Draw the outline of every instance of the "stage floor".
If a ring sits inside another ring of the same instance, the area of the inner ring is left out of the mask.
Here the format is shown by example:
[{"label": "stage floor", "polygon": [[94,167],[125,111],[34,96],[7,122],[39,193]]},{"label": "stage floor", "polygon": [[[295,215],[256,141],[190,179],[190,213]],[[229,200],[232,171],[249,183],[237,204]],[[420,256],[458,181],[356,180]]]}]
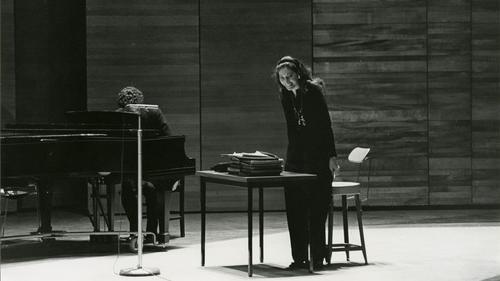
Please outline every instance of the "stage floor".
[{"label": "stage floor", "polygon": [[[281,212],[265,213],[265,257],[263,265],[258,262],[258,231],[254,228],[254,278],[260,280],[278,278],[282,280],[440,280],[500,280],[500,210],[416,210],[364,211],[365,235],[369,265],[364,265],[361,252],[351,252],[351,262],[347,262],[343,253],[335,253],[331,264],[321,271],[310,274],[306,270],[290,271],[286,269],[291,260],[285,214]],[[188,214],[186,218],[186,238],[174,238],[179,233],[178,222],[171,222],[171,231],[174,237],[165,249],[145,247],[143,257],[143,266],[160,268],[160,276],[139,278],[151,280],[236,280],[247,279],[247,246],[246,213],[215,213],[207,215],[206,267],[201,267],[200,241],[200,214]],[[58,238],[54,241],[41,243],[36,239],[2,245],[1,280],[7,281],[52,280],[125,280],[133,278],[117,275],[121,269],[137,266],[137,256],[127,251],[127,245],[115,243],[89,243],[87,237]],[[54,214],[53,223],[54,229],[78,231],[91,229],[90,223],[86,217],[69,212],[59,211]],[[5,235],[28,233],[36,228],[36,214],[30,213],[8,215]],[[350,238],[354,242],[359,241],[354,213],[351,218]],[[128,223],[120,216],[117,223],[118,230],[128,230]],[[342,237],[338,223],[335,227],[336,241]],[[258,226],[255,214],[254,226]],[[339,215],[335,221],[340,222]]]}]

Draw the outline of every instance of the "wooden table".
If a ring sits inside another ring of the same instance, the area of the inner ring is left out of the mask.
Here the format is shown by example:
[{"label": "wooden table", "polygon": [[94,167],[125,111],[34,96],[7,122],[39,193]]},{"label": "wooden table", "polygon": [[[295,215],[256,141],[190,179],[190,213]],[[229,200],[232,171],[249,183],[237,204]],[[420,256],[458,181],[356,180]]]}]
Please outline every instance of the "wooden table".
[{"label": "wooden table", "polygon": [[[253,188],[259,189],[259,231],[260,253],[260,262],[263,262],[264,255],[263,252],[263,200],[263,188],[268,187],[279,187],[289,183],[312,182],[316,180],[318,176],[311,174],[307,174],[288,172],[284,171],[280,175],[272,176],[257,176],[247,177],[217,172],[210,170],[198,171],[195,174],[200,177],[201,223],[201,265],[205,266],[205,241],[206,219],[206,182],[216,183],[233,186],[246,187],[247,191],[248,239],[248,276],[251,277],[253,273],[252,250],[252,233],[253,229],[252,218]],[[312,258],[309,258],[310,262],[310,270],[312,273]],[[308,253],[310,257],[310,245]]]}]

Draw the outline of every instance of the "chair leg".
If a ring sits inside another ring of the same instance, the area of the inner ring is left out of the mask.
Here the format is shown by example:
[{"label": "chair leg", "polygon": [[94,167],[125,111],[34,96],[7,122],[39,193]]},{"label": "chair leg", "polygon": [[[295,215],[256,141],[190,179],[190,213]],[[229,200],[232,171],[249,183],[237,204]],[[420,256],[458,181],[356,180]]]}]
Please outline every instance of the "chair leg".
[{"label": "chair leg", "polygon": [[346,195],[342,195],[342,202],[343,222],[344,242],[346,245],[346,252],[345,250],[346,256],[346,260],[348,261],[350,260],[349,245],[348,247],[349,242],[349,238],[348,221],[348,214],[347,197]]},{"label": "chair leg", "polygon": [[334,203],[333,199],[334,199],[333,193],[331,196],[328,213],[328,224],[327,228],[328,238],[327,255],[326,260],[327,264],[331,264],[332,251],[333,237],[333,231],[334,207]]},{"label": "chair leg", "polygon": [[185,209],[184,205],[185,197],[184,199],[185,185],[185,179],[184,176],[181,180],[180,184],[179,197],[179,211],[180,221],[179,219],[180,227],[180,235],[181,237],[185,237]]},{"label": "chair leg", "polygon": [[115,185],[110,183],[106,183],[106,190],[107,210],[108,226],[108,230],[110,231],[114,231],[114,222],[115,206],[114,202],[115,198]]},{"label": "chair leg", "polygon": [[355,196],[356,207],[358,224],[360,237],[361,244],[363,256],[364,256],[365,264],[368,264],[367,259],[366,249],[365,245],[363,228],[362,217],[362,208],[361,203],[360,196],[361,195],[357,194]]}]

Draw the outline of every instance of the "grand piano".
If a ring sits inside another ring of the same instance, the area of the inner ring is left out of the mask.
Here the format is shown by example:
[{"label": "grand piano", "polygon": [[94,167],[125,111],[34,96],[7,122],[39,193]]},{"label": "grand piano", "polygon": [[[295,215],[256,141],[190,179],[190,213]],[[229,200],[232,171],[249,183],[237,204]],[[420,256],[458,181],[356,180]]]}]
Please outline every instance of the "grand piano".
[{"label": "grand piano", "polygon": [[[2,130],[0,138],[1,144],[1,176],[2,186],[12,180],[28,178],[36,183],[38,196],[38,207],[40,215],[40,227],[34,234],[40,237],[61,236],[68,233],[54,232],[51,225],[51,184],[57,179],[76,177],[85,178],[92,184],[93,194],[93,211],[90,217],[93,227],[92,234],[103,234],[99,222],[99,212],[103,213],[107,227],[106,233],[115,233],[113,224],[114,210],[114,186],[124,175],[137,176],[137,132],[138,114],[127,112],[95,111],[75,111],[66,113],[69,122],[62,124],[36,124],[12,125]],[[181,179],[182,185],[184,177],[195,173],[195,159],[187,157],[184,148],[185,136],[157,136],[155,130],[144,128],[142,143],[142,168],[143,178],[166,177]],[[164,241],[168,241],[168,210],[164,209],[163,222],[160,222],[160,233]],[[107,198],[107,207],[103,208],[101,201],[96,198],[99,191],[99,185],[106,182]],[[3,241],[9,237],[0,237]]]}]

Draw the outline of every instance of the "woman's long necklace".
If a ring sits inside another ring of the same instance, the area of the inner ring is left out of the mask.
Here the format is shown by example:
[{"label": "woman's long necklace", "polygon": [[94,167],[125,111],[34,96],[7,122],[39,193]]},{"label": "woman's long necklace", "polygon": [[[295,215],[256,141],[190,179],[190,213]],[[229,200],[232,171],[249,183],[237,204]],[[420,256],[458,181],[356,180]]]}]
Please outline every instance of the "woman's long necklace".
[{"label": "woman's long necklace", "polygon": [[[293,100],[293,107],[297,120],[298,126],[305,127],[306,125],[306,121],[303,114],[303,93],[297,93],[297,97]],[[295,101],[299,98],[298,95],[300,95],[300,108],[297,108],[296,104],[297,102]]]}]

